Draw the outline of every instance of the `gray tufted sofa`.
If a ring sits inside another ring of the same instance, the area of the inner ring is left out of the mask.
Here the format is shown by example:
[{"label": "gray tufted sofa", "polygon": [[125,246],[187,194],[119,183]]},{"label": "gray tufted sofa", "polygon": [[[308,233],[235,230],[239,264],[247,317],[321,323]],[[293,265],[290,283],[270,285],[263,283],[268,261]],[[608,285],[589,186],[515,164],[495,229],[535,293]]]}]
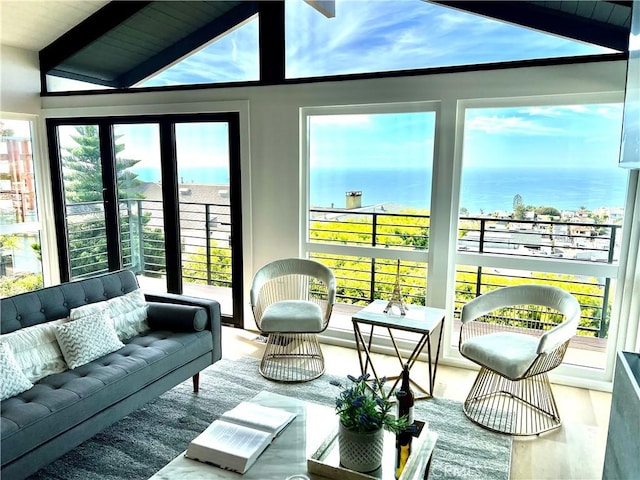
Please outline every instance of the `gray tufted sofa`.
[{"label": "gray tufted sofa", "polygon": [[[197,392],[198,372],[221,358],[220,305],[215,301],[170,294],[144,295],[149,304],[147,321],[151,330],[124,341],[125,347],[79,367],[45,377],[28,390],[1,402],[1,478],[20,479],[28,476],[110,425],[176,385],[192,377]],[[119,271],[88,279],[54,286],[0,300],[1,333],[5,334],[33,325],[67,317],[72,308],[109,299],[138,289],[138,282],[131,271]]]}]

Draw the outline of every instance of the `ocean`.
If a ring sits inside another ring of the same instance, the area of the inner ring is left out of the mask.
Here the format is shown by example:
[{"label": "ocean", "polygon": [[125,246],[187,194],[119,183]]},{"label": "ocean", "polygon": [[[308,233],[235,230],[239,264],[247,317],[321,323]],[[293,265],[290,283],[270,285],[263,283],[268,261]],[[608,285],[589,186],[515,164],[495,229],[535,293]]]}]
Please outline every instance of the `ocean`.
[{"label": "ocean", "polygon": [[[549,168],[545,167],[500,169],[494,168],[466,168],[463,173],[460,206],[472,213],[503,211],[513,211],[514,196],[519,195],[524,205],[541,206],[551,206],[561,210],[576,210],[582,207],[592,210],[602,207],[624,207],[627,184],[628,171],[615,166],[611,168],[576,169],[572,168]],[[312,207],[345,207],[347,191],[362,191],[362,206],[390,202],[412,208],[430,210],[431,174],[428,169],[333,169],[313,168],[310,175],[310,198]],[[182,183],[196,183],[229,184],[228,169],[217,167],[213,168],[181,168],[178,175]],[[143,181],[159,181],[159,170],[138,167],[135,171]]]}]

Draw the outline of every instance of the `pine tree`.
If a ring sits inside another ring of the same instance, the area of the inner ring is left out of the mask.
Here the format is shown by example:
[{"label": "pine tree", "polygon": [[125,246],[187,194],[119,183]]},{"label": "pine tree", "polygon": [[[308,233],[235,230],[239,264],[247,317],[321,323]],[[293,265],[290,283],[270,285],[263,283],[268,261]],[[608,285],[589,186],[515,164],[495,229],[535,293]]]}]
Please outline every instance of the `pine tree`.
[{"label": "pine tree", "polygon": [[[66,148],[67,154],[62,159],[65,183],[65,193],[67,202],[72,203],[102,201],[102,161],[100,153],[99,135],[97,126],[75,126],[77,134],[70,136],[77,146]],[[116,169],[116,179],[118,187],[118,195],[119,199],[134,198],[144,198],[137,191],[142,183],[136,174],[130,170],[139,160],[119,158],[118,156],[125,148],[124,144],[118,142],[121,135],[115,137]]]},{"label": "pine tree", "polygon": [[[76,208],[79,213],[77,220],[69,218],[67,223],[72,277],[76,278],[106,271],[107,267],[107,248],[104,215],[101,207],[103,186],[102,177],[102,162],[98,130],[97,126],[76,126],[76,135],[70,135],[76,146],[65,148],[67,154],[63,156],[62,161],[65,184],[65,198],[68,206],[89,202],[95,202],[95,206],[87,205]],[[148,227],[150,213],[144,213],[142,220],[142,231],[137,233],[144,243],[144,252],[143,265],[136,265],[137,270],[164,270],[164,237],[160,229]],[[138,175],[130,170],[139,160],[119,158],[117,155],[125,150],[125,145],[117,142],[121,136],[115,136],[116,170],[116,179],[119,200],[146,198],[139,191],[142,182],[138,179]],[[126,264],[131,256],[131,245],[129,237],[121,233],[123,257]],[[136,225],[137,221],[129,216],[119,217],[121,232],[129,232],[129,221]]]}]

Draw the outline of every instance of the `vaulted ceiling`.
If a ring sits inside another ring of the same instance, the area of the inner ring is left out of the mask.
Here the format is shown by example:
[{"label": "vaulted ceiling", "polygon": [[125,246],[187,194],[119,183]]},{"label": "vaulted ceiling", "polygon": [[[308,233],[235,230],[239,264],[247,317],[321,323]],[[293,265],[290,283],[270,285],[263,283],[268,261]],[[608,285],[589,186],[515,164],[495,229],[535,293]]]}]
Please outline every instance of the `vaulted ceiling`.
[{"label": "vaulted ceiling", "polygon": [[[14,1],[0,0],[0,43],[39,51],[42,73],[118,88],[126,88],[169,65],[259,12],[261,19],[261,38],[264,30],[270,33],[263,38],[277,45],[269,47],[262,40],[261,48],[272,48],[270,56],[278,62],[285,57],[276,51],[284,48],[284,19],[279,17],[285,8],[272,8],[279,2],[214,0],[210,1],[55,1]],[[621,51],[628,51],[632,1],[607,0],[489,1],[434,0],[435,3]]]}]

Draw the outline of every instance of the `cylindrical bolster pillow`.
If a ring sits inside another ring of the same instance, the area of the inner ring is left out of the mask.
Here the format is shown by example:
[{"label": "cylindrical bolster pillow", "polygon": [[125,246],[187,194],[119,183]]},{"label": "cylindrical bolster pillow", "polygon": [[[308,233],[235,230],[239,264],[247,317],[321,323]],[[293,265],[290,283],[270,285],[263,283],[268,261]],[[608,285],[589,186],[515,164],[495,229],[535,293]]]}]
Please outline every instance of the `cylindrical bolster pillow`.
[{"label": "cylindrical bolster pillow", "polygon": [[205,329],[207,325],[207,315],[205,309],[201,307],[155,302],[148,302],[148,316],[147,320],[150,328],[154,330],[193,331],[201,331]]}]

